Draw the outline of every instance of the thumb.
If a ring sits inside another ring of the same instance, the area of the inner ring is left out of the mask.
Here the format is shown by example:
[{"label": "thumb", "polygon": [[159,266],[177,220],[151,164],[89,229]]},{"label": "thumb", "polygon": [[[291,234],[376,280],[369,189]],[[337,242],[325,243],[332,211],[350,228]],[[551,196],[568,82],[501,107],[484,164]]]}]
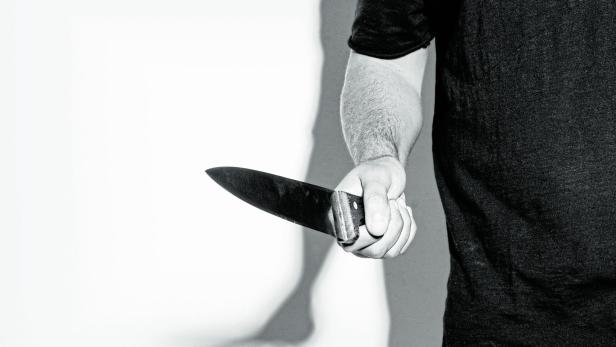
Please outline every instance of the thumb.
[{"label": "thumb", "polygon": [[372,180],[368,179],[363,181],[363,197],[366,223],[366,227],[369,234],[376,238],[382,237],[385,233],[388,226],[390,215],[390,211],[387,193],[388,188],[381,182],[377,180]]}]

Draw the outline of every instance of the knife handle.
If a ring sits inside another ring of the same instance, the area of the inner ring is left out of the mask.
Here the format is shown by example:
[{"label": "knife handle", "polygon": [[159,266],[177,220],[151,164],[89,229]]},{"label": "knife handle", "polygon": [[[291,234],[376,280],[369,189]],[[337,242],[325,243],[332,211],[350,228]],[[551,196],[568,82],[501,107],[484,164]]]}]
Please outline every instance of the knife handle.
[{"label": "knife handle", "polygon": [[353,244],[359,237],[359,227],[365,224],[365,216],[364,211],[363,198],[358,196],[341,191],[334,191],[331,197],[331,203],[334,220],[334,233],[338,243],[342,246],[348,246]]}]

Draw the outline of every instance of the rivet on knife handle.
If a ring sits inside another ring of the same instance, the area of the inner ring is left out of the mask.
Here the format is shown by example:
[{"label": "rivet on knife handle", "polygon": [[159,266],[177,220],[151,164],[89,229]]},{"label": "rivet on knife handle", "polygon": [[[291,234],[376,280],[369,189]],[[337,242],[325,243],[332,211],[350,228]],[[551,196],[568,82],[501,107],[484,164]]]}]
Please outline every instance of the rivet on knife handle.
[{"label": "rivet on knife handle", "polygon": [[363,200],[362,198],[342,191],[333,191],[331,198],[331,204],[335,227],[335,235],[339,244],[343,246],[348,246],[353,244],[359,237],[359,227],[365,224]]}]

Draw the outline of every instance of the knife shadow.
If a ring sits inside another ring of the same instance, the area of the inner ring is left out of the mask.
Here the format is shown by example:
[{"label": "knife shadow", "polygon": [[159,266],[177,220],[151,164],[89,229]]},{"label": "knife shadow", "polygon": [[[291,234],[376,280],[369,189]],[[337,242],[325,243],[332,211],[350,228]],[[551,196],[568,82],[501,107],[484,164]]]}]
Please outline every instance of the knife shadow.
[{"label": "knife shadow", "polygon": [[[385,269],[391,318],[390,346],[441,346],[442,332],[442,316],[444,308],[446,282],[449,269],[449,261],[444,218],[435,182],[432,161],[431,138],[432,115],[434,99],[434,55],[432,50],[424,79],[423,105],[424,113],[424,126],[420,137],[416,143],[407,168],[408,179],[406,193],[418,225],[418,233],[409,251],[402,257],[386,261]],[[356,0],[320,0],[320,37],[323,53],[323,61],[318,112],[312,131],[314,144],[305,181],[331,188],[335,187],[341,178],[352,169],[353,164],[345,145],[339,119],[339,96],[342,88],[349,51],[346,43],[354,16]],[[260,341],[284,341],[291,344],[307,339],[313,328],[310,312],[310,302],[311,288],[329,249],[333,244],[332,240],[311,230],[303,230],[303,272],[299,283],[258,335],[252,339],[233,344],[233,346],[261,346]]]}]

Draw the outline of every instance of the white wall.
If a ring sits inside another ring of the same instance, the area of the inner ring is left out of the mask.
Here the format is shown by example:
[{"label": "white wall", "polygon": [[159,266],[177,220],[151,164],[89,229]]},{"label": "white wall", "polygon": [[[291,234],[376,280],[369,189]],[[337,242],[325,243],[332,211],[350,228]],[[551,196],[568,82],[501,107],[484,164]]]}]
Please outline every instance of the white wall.
[{"label": "white wall", "polygon": [[301,270],[301,229],[249,207],[218,187],[203,173],[206,168],[221,165],[246,166],[301,179],[305,173],[312,144],[310,131],[316,111],[321,61],[317,0],[167,1],[119,0],[108,1],[20,0],[8,13],[12,15],[10,45],[6,71],[16,73],[16,84],[6,113],[2,115],[3,150],[0,237],[1,279],[0,346],[205,346],[252,333],[261,327],[295,285]]}]

